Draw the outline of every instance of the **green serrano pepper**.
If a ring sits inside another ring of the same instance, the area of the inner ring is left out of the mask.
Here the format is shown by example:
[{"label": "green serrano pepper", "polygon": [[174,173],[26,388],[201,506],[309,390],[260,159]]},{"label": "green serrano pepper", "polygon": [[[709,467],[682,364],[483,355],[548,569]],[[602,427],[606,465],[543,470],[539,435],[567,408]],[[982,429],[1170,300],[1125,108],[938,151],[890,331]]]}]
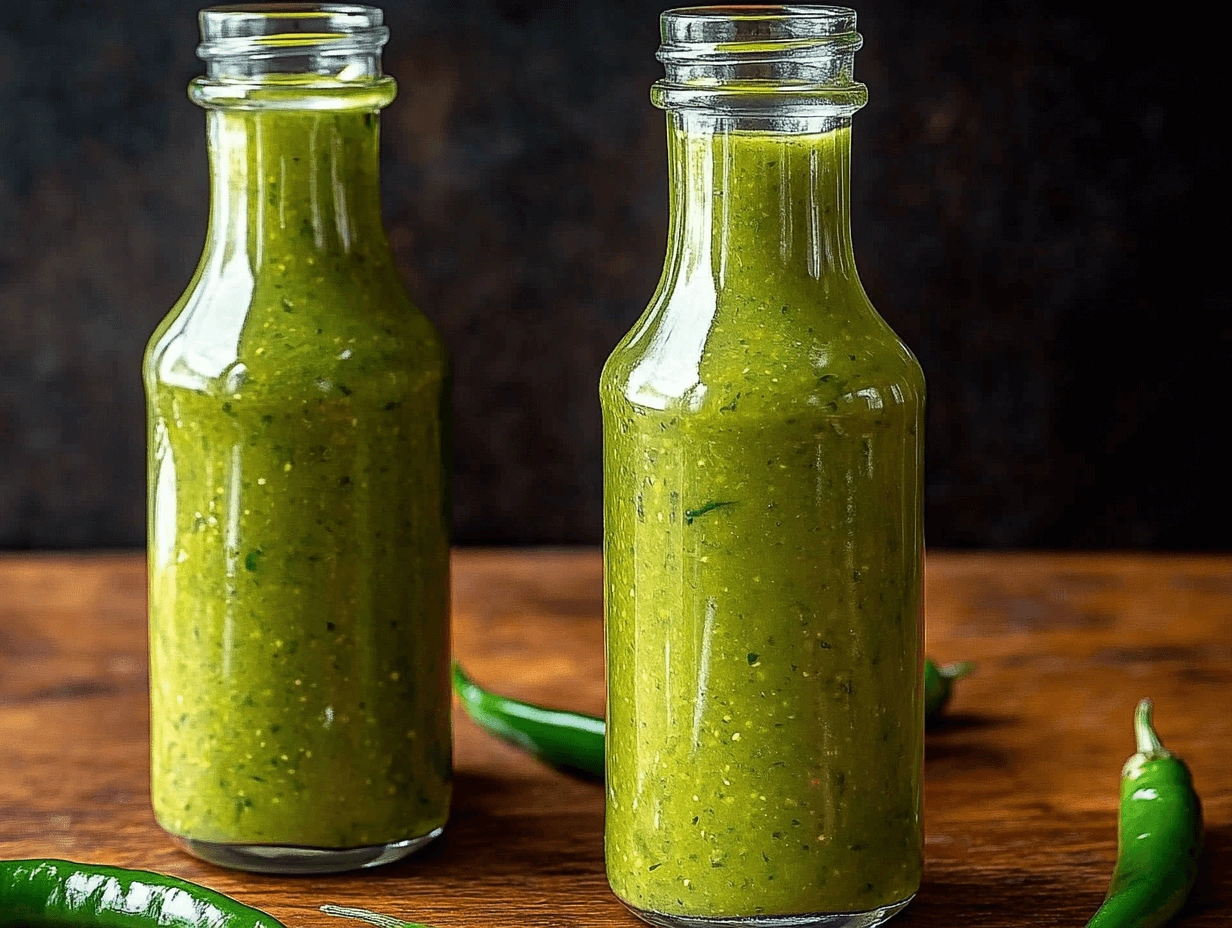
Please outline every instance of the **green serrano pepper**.
[{"label": "green serrano pepper", "polygon": [[[477,685],[455,660],[453,667],[453,687],[469,717],[486,731],[535,755],[552,766],[594,778],[603,778],[605,721],[598,717],[542,707],[494,694]],[[949,701],[954,681],[972,672],[974,665],[969,663],[952,664],[940,667],[930,660],[925,660],[925,714],[927,722],[935,721]]]},{"label": "green serrano pepper", "polygon": [[453,687],[470,718],[487,731],[536,755],[550,765],[591,777],[602,777],[604,772],[604,719],[593,716],[541,707],[491,693],[478,686],[455,660],[453,667]]},{"label": "green serrano pepper", "polygon": [[281,928],[280,921],[204,887],[173,877],[148,872],[74,863],[60,860],[0,860],[0,928]]},{"label": "green serrano pepper", "polygon": [[1203,837],[1202,807],[1186,763],[1164,748],[1152,725],[1152,702],[1147,698],[1138,703],[1134,723],[1137,751],[1126,763],[1122,772],[1117,864],[1104,902],[1088,924],[1088,928],[1162,928],[1180,911],[1195,881]]},{"label": "green serrano pepper", "polygon": [[939,718],[952,697],[954,682],[974,672],[975,665],[970,662],[962,662],[943,665],[939,665],[926,658],[924,666],[925,698],[925,722],[931,724]]}]

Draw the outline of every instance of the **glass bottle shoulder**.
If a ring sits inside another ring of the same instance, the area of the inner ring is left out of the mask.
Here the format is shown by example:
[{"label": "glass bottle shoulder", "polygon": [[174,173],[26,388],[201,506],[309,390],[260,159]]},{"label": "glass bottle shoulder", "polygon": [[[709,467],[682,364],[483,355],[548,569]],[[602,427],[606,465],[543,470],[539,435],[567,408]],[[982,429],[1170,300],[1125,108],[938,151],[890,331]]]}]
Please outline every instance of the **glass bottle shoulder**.
[{"label": "glass bottle shoulder", "polygon": [[253,277],[246,261],[218,262],[207,255],[183,296],[159,325],[147,345],[143,368],[147,391],[152,396],[160,390],[184,390],[202,394],[224,396],[245,391],[257,401],[264,392],[271,398],[339,392],[346,396],[371,384],[385,396],[444,381],[448,366],[444,345],[434,326],[413,304],[391,262],[375,262],[365,268],[362,256],[351,256],[344,268],[328,256],[319,256],[319,268],[306,262],[300,269],[270,268]]},{"label": "glass bottle shoulder", "polygon": [[908,348],[873,308],[857,279],[825,282],[793,294],[788,287],[772,296],[723,293],[709,299],[677,291],[660,295],[611,354],[602,373],[600,391],[604,409],[697,418],[771,418],[812,412],[827,417],[895,406],[917,409],[923,404],[925,387],[922,369]]}]

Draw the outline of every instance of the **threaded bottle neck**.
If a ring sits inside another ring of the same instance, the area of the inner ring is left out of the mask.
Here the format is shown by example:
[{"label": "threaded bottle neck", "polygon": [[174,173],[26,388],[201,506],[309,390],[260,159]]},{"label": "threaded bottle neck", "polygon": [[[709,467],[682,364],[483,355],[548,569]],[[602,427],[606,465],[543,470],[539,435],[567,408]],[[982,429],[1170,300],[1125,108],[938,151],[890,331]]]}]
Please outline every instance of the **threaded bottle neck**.
[{"label": "threaded bottle neck", "polygon": [[210,108],[225,107],[252,109],[379,109],[394,99],[395,83],[381,72],[381,51],[390,36],[380,9],[352,4],[290,4],[223,5],[202,10],[199,17],[202,40],[196,52],[206,65],[206,75],[193,81],[189,92],[195,102]]},{"label": "threaded bottle neck", "polygon": [[792,5],[788,6],[720,6],[677,9],[666,12],[661,17],[662,44],[656,57],[665,65],[665,75],[652,89],[652,102],[663,109],[704,111],[718,116],[824,118],[843,121],[867,102],[867,87],[853,79],[854,57],[863,40],[855,28],[856,12],[845,7]]}]

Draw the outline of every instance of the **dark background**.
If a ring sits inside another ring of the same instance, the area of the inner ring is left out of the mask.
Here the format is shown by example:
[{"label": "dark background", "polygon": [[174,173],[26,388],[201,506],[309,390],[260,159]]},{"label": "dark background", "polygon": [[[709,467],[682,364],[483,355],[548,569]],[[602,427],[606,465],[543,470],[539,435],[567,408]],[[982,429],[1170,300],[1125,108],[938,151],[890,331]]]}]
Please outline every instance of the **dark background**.
[{"label": "dark background", "polygon": [[[1220,30],[1152,8],[1151,18],[1057,3],[868,0],[858,7],[865,44],[856,68],[872,99],[855,121],[854,236],[863,280],[877,307],[919,355],[930,383],[926,525],[933,546],[1228,548],[1226,465],[1213,436],[1227,429],[1230,340],[1224,152],[1212,138],[1223,119]],[[595,382],[605,355],[640,313],[659,275],[667,221],[663,116],[648,103],[661,2],[489,0],[390,2],[386,66],[403,88],[384,121],[384,187],[388,229],[412,294],[447,337],[456,367],[456,529],[459,542],[592,543],[600,537],[600,434]],[[0,548],[139,546],[144,538],[144,419],[139,367],[144,340],[190,278],[203,240],[208,196],[202,113],[185,99],[185,83],[197,73],[195,1],[21,2],[0,1]]]}]

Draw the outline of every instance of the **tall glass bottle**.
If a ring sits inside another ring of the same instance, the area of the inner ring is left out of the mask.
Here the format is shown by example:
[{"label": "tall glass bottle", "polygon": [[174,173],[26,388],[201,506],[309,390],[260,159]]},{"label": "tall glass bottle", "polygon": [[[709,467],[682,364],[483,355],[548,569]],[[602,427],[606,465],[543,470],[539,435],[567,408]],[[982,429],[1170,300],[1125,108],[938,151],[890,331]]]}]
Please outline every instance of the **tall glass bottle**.
[{"label": "tall glass bottle", "polygon": [[667,68],[652,97],[667,113],[671,218],[665,271],[648,309],[606,363],[601,382],[605,451],[605,540],[608,695],[606,861],[612,889],[644,920],[663,926],[875,926],[901,910],[919,888],[922,864],[922,469],[924,382],[918,362],[871,306],[856,273],[849,226],[850,120],[867,93],[851,76],[859,39],[853,11],[832,6],[686,8],[663,14],[660,59]]},{"label": "tall glass bottle", "polygon": [[212,191],[207,242],[194,280],[151,338],[144,365],[149,427],[149,532],[153,801],[159,823],[193,853],[221,865],[272,872],[324,872],[382,863],[405,855],[440,834],[448,813],[450,788],[447,364],[441,340],[404,291],[382,226],[378,174],[378,112],[394,98],[395,82],[381,74],[380,51],[388,36],[379,10],[352,5],[277,5],[208,9],[200,15],[207,75],[192,82],[191,97],[206,109]]}]

